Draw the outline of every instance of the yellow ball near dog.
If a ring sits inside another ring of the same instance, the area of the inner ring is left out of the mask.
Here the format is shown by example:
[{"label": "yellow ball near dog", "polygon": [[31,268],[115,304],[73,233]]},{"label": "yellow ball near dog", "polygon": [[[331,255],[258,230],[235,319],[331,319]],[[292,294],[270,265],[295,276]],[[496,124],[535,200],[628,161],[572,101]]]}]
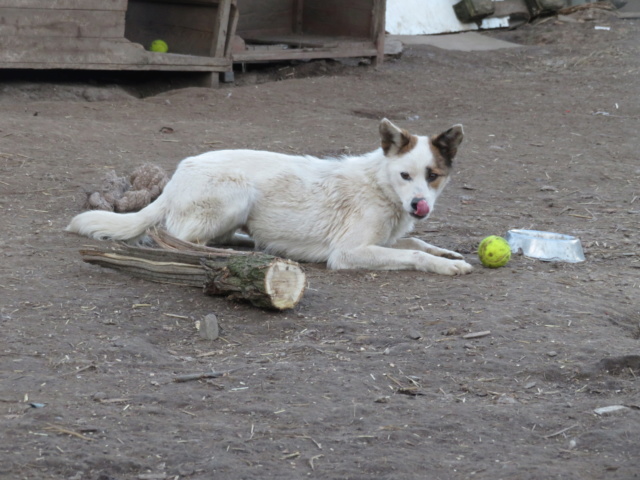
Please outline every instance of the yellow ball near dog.
[{"label": "yellow ball near dog", "polygon": [[478,250],[478,255],[480,260],[485,267],[494,268],[498,268],[507,264],[511,257],[511,250],[507,241],[500,236],[492,235],[483,239],[479,245]]},{"label": "yellow ball near dog", "polygon": [[169,49],[168,45],[165,41],[160,39],[157,39],[152,42],[150,47],[150,51],[154,52],[167,53]]}]

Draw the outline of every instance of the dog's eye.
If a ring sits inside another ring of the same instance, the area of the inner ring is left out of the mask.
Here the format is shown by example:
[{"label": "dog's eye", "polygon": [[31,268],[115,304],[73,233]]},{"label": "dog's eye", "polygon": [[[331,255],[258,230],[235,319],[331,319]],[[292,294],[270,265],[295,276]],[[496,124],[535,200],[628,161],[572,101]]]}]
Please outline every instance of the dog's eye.
[{"label": "dog's eye", "polygon": [[411,175],[409,173],[405,172],[401,172],[401,178],[408,181],[409,180],[411,180]]},{"label": "dog's eye", "polygon": [[427,173],[426,178],[428,182],[432,182],[436,180],[440,175],[436,173],[430,169],[427,169]]}]

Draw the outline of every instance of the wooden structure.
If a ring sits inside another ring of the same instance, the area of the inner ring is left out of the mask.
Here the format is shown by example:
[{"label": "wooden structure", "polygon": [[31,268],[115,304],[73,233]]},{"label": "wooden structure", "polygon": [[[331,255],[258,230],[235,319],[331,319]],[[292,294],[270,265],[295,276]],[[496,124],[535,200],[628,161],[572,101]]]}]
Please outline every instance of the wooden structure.
[{"label": "wooden structure", "polygon": [[[199,72],[204,84],[216,84],[220,73],[232,74],[232,62],[243,63],[317,58],[372,57],[377,63],[383,60],[386,0],[227,0],[0,0],[0,69],[56,69]],[[169,46],[169,53],[152,52],[147,50],[154,39],[163,39]]]},{"label": "wooden structure", "polygon": [[237,0],[240,16],[236,32],[240,40],[233,45],[232,57],[234,62],[251,62],[323,58],[356,57],[373,57],[377,63],[382,61],[384,53],[385,18],[386,0]]},{"label": "wooden structure", "polygon": [[[21,69],[60,69],[200,72],[213,83],[217,83],[218,72],[231,72],[230,43],[238,18],[236,0],[0,0],[0,68]],[[156,37],[165,40],[169,46],[169,53],[151,52],[145,49]]]}]

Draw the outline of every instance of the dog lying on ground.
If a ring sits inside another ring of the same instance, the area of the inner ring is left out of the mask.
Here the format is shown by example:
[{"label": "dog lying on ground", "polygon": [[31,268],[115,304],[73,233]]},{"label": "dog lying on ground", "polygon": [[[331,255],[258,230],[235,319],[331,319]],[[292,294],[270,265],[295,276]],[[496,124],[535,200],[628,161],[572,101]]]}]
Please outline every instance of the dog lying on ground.
[{"label": "dog lying on ground", "polygon": [[98,239],[139,240],[149,227],[162,224],[170,234],[184,241],[230,245],[249,245],[272,254],[299,261],[324,262],[332,269],[416,270],[451,275],[468,273],[473,269],[458,253],[436,247],[416,238],[402,238],[413,229],[415,221],[426,219],[433,209],[438,196],[448,181],[453,161],[463,137],[462,125],[457,125],[431,138],[413,135],[384,119],[380,123],[381,147],[365,155],[333,159],[328,159],[249,150],[231,150],[215,151],[184,159],[160,196],[148,206],[135,213],[116,213],[96,210],[82,213],[73,218],[66,230]]}]

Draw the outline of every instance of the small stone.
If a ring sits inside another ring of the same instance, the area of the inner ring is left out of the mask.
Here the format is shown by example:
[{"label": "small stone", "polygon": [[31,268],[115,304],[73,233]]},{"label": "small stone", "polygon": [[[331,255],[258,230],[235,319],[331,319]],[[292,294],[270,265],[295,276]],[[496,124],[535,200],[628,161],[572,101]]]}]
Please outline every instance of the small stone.
[{"label": "small stone", "polygon": [[217,317],[215,314],[209,314],[204,317],[203,322],[200,322],[199,329],[199,333],[201,337],[210,340],[216,340],[219,336],[219,327]]},{"label": "small stone", "polygon": [[99,402],[105,400],[107,397],[106,393],[102,392],[95,392],[92,397],[93,401]]},{"label": "small stone", "polygon": [[512,397],[503,394],[497,399],[497,403],[499,404],[506,405],[513,405],[517,403],[517,400],[516,400]]},{"label": "small stone", "polygon": [[622,405],[614,405],[610,406],[602,407],[594,409],[594,413],[601,416],[613,414],[613,413],[618,412],[626,411],[630,410],[630,408],[626,406]]},{"label": "small stone", "polygon": [[413,339],[414,340],[420,340],[418,339],[422,338],[422,334],[416,330],[412,330],[409,330],[407,334],[409,338]]},{"label": "small stone", "polygon": [[551,351],[547,352],[547,354],[549,357],[554,357],[558,355],[559,354],[555,351]]}]

